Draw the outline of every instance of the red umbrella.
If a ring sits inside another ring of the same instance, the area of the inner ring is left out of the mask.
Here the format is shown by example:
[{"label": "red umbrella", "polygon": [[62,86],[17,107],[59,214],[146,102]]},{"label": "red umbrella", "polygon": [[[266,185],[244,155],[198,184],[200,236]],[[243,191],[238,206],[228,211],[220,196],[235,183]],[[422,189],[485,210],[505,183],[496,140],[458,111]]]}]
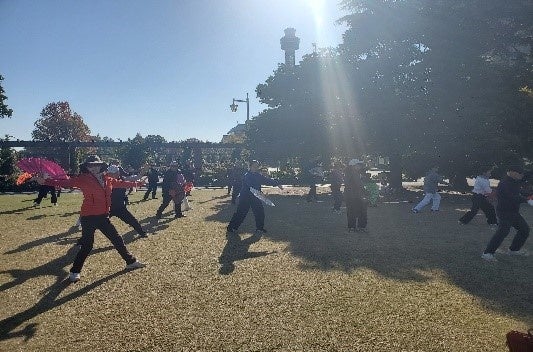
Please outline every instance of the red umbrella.
[{"label": "red umbrella", "polygon": [[59,165],[52,161],[42,158],[25,158],[18,161],[16,165],[22,170],[29,173],[34,174],[48,174],[51,178],[58,179],[68,179],[66,172]]}]

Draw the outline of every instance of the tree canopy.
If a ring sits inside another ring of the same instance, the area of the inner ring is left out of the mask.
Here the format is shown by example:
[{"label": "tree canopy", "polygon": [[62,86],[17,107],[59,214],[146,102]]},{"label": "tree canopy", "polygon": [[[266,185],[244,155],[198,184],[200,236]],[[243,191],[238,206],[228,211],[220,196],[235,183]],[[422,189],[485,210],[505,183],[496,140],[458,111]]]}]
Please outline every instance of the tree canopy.
[{"label": "tree canopy", "polygon": [[0,118],[10,118],[12,115],[12,110],[11,108],[10,110],[5,101],[8,99],[2,86],[2,82],[4,78],[1,74],[0,76]]},{"label": "tree canopy", "polygon": [[460,178],[478,172],[480,168],[495,162],[513,161],[523,157],[530,157],[533,150],[531,108],[531,39],[533,35],[531,18],[532,2],[517,0],[505,2],[493,0],[409,0],[399,1],[377,0],[344,0],[341,6],[350,13],[340,20],[348,25],[341,45],[334,49],[324,49],[304,57],[297,67],[280,66],[256,91],[260,101],[268,107],[250,122],[248,130],[249,145],[270,158],[283,158],[298,156],[348,157],[358,155],[390,156],[396,185],[401,182],[401,167],[414,176],[420,176],[432,164],[439,164],[448,175]]}]

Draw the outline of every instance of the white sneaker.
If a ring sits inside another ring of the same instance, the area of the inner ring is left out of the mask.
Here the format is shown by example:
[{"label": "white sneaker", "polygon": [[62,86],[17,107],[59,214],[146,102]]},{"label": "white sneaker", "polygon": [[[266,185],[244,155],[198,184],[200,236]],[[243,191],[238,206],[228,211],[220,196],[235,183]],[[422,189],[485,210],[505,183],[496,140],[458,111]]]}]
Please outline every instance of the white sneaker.
[{"label": "white sneaker", "polygon": [[80,273],[78,273],[70,272],[69,275],[69,280],[72,282],[76,282],[80,280]]},{"label": "white sneaker", "polygon": [[138,261],[136,261],[130,264],[126,265],[126,269],[134,269],[143,268],[147,265]]},{"label": "white sneaker", "polygon": [[481,257],[483,259],[487,261],[494,262],[498,261],[497,260],[493,254],[489,253],[483,253]]},{"label": "white sneaker", "polygon": [[520,250],[516,251],[508,250],[507,254],[513,256],[529,256],[529,254],[527,250]]}]

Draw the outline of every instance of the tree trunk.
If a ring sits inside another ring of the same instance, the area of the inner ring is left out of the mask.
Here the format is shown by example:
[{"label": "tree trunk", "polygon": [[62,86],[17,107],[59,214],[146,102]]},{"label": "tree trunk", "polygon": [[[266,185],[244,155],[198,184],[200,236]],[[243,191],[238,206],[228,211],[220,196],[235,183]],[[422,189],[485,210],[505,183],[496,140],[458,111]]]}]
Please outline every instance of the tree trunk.
[{"label": "tree trunk", "polygon": [[392,153],[390,156],[390,176],[389,178],[390,186],[394,188],[395,189],[401,189],[402,187],[402,166],[401,155],[397,153]]}]

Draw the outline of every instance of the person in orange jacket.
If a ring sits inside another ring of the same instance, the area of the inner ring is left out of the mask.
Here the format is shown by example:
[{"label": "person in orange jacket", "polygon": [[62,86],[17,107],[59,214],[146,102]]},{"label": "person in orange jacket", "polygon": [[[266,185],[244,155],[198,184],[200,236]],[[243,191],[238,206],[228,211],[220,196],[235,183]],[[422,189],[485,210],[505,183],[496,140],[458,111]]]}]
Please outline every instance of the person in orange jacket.
[{"label": "person in orange jacket", "polygon": [[80,167],[80,175],[64,180],[45,179],[37,176],[36,180],[39,184],[43,184],[51,186],[59,186],[65,188],[77,188],[81,190],[84,196],[80,214],[82,232],[82,236],[79,242],[81,247],[75,258],[72,268],[70,269],[69,280],[75,282],[80,280],[80,273],[86,259],[93,248],[95,231],[98,229],[110,240],[114,247],[126,262],[126,269],[134,269],[146,266],[137,260],[127,249],[122,238],[117,231],[109,219],[109,215],[111,203],[111,195],[113,188],[125,188],[136,187],[141,183],[135,182],[123,181],[110,177],[104,173],[108,166],[96,155],[90,155]]}]

